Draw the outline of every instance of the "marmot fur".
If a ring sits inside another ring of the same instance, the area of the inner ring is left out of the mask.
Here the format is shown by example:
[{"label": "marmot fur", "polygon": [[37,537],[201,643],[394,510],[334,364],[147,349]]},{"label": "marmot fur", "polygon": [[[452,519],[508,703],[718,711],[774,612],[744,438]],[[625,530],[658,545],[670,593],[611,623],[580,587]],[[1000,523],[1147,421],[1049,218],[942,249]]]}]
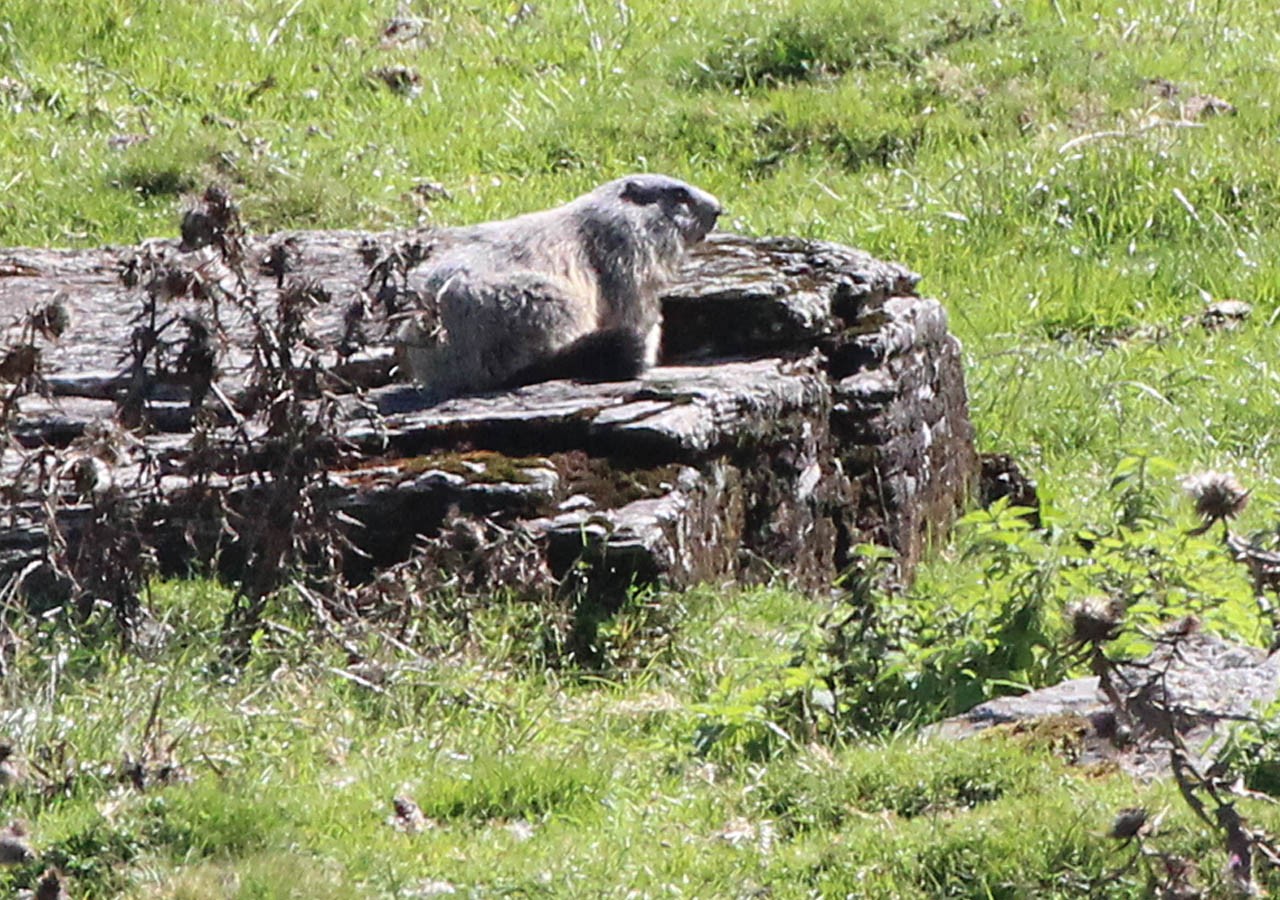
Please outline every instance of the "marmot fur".
[{"label": "marmot fur", "polygon": [[401,358],[413,378],[435,399],[555,378],[611,380],[633,377],[656,362],[660,340],[661,308],[658,292],[682,259],[686,248],[704,239],[723,209],[714,196],[678,180],[657,174],[637,174],[611,181],[562,206],[505,220],[434,232],[433,250],[414,278],[414,286],[428,307],[399,333]]}]

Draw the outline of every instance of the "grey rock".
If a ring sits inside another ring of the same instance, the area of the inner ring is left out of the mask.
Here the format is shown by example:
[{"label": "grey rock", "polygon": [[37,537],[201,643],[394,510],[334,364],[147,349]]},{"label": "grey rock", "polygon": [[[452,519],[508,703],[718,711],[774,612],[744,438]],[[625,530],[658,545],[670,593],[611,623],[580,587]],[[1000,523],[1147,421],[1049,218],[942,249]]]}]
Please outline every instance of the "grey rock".
[{"label": "grey rock", "polygon": [[1160,646],[1148,657],[1120,668],[1114,687],[1125,708],[1118,711],[1102,692],[1098,677],[1080,678],[1018,696],[994,699],[932,727],[933,734],[955,739],[967,738],[997,725],[1027,726],[1061,717],[1078,722],[1081,737],[1080,762],[1114,761],[1126,770],[1145,776],[1167,772],[1174,733],[1193,754],[1193,762],[1230,724],[1256,715],[1280,693],[1280,661],[1260,648],[1243,645],[1212,634],[1196,633]]},{"label": "grey rock", "polygon": [[[585,576],[591,590],[612,593],[646,582],[680,588],[700,581],[759,580],[784,572],[797,586],[824,587],[847,565],[853,544],[872,540],[896,549],[901,578],[909,578],[929,534],[943,535],[969,495],[978,471],[958,343],[938,302],[915,295],[918,275],[850,248],[819,241],[715,235],[697,248],[665,296],[662,364],[633,381],[593,384],[550,382],[428,405],[416,389],[395,383],[389,323],[363,320],[364,345],[344,346],[344,311],[376,292],[365,261],[401,241],[430,239],[429,231],[371,235],[341,231],[290,233],[292,274],[314,279],[334,300],[312,312],[335,392],[364,391],[342,401],[342,431],[352,454],[331,470],[328,499],[354,522],[348,574],[356,582],[438,551],[454,566],[465,555],[500,554],[504,565],[475,565],[475,573],[549,573],[553,582]],[[72,461],[76,441],[112,416],[130,374],[107,367],[127,345],[137,301],[116,274],[139,247],[98,250],[0,250],[0,319],[7,320],[56,295],[67,309],[70,327],[43,355],[48,396],[22,397],[13,430],[24,446],[53,448],[61,463]],[[151,484],[154,520],[143,524],[165,570],[183,571],[192,554],[210,553],[222,536],[203,515],[184,465],[192,456],[188,386],[156,375],[146,386],[148,430],[112,464],[115,485]],[[263,489],[252,447],[264,437],[252,421],[240,432],[223,409],[223,425],[209,449],[215,471],[201,488],[222,491],[230,507],[252,514]],[[29,492],[0,529],[0,575],[21,570],[42,554],[37,496]],[[250,349],[246,322],[227,322],[228,344],[218,362],[218,386],[233,405],[245,395]],[[234,282],[212,247],[179,254],[175,241],[150,241],[147,247],[227,288]],[[66,496],[57,516],[72,545],[89,518],[89,507]],[[257,269],[249,274],[268,309],[275,295],[275,277]],[[0,481],[17,478],[23,460],[0,454]],[[174,316],[197,310],[198,302],[181,296],[165,302]],[[251,240],[248,258],[261,258],[282,236]]]}]

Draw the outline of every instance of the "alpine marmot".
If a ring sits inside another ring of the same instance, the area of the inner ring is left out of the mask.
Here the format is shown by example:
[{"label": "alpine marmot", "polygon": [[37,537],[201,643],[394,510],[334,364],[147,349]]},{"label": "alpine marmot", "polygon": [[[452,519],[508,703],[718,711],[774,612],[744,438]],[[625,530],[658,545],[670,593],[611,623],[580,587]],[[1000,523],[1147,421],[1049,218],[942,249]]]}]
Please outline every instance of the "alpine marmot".
[{"label": "alpine marmot", "polygon": [[614,380],[633,377],[656,362],[661,333],[660,288],[673,274],[687,249],[710,233],[723,209],[715,196],[663,174],[637,174],[611,181],[562,206],[509,219],[434,232],[430,256],[414,276],[414,287],[427,306],[400,331],[401,357],[413,378],[435,399],[555,378]]}]

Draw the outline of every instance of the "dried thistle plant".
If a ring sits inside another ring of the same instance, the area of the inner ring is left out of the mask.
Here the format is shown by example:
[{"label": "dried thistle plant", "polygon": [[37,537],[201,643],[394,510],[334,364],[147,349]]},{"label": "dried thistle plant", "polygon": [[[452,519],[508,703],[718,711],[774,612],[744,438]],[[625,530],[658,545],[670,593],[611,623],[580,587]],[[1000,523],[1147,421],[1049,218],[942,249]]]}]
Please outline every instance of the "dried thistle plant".
[{"label": "dried thistle plant", "polygon": [[1113,838],[1121,840],[1130,840],[1137,836],[1147,821],[1148,817],[1147,809],[1140,807],[1123,808],[1117,813],[1109,834]]},{"label": "dried thistle plant", "polygon": [[0,348],[0,383],[9,385],[8,389],[0,389],[0,435],[7,431],[8,426],[17,410],[18,401],[22,396],[47,390],[42,376],[43,350],[42,343],[56,342],[70,324],[70,315],[65,304],[65,295],[59,293],[50,302],[31,309],[9,327],[17,330],[17,336],[8,347]]},{"label": "dried thistle plant", "polygon": [[1202,520],[1202,524],[1187,533],[1194,535],[1203,534],[1217,522],[1225,522],[1238,516],[1247,506],[1249,493],[1232,474],[1210,470],[1189,475],[1181,484],[1194,503],[1196,513]]},{"label": "dried thistle plant", "polygon": [[1103,596],[1090,596],[1071,603],[1066,609],[1066,614],[1071,626],[1071,643],[1077,646],[1097,646],[1114,640],[1122,630],[1125,607],[1123,603],[1117,599]]}]

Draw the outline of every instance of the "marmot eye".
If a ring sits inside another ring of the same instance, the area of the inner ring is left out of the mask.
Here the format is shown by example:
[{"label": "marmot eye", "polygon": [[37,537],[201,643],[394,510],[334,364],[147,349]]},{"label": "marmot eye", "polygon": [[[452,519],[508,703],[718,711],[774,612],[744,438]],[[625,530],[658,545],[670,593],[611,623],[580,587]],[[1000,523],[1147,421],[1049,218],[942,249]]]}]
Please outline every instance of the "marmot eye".
[{"label": "marmot eye", "polygon": [[687,205],[691,203],[692,198],[688,190],[682,186],[674,190],[673,193],[675,200],[679,203]]}]

